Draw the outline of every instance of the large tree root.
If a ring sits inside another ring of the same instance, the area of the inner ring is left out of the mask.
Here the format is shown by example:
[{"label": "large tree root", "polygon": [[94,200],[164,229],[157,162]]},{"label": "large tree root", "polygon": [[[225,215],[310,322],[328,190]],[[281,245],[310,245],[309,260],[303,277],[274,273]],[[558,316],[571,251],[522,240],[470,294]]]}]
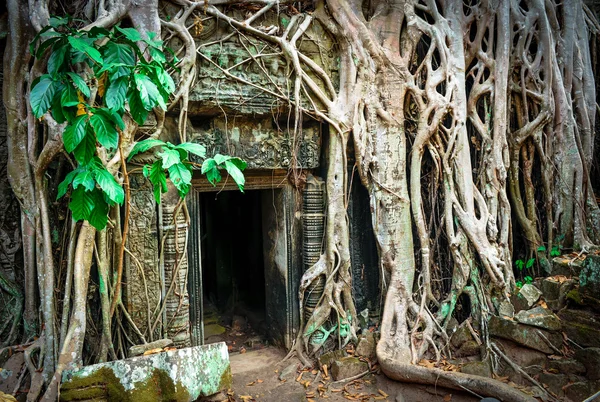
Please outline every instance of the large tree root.
[{"label": "large tree root", "polygon": [[390,378],[397,381],[432,385],[463,391],[467,390],[483,396],[494,397],[507,402],[533,402],[537,399],[522,393],[516,389],[499,381],[479,376],[456,372],[450,372],[435,368],[428,368],[410,364],[404,363],[390,357],[388,352],[382,351],[378,346],[377,354],[379,363],[384,374]]}]

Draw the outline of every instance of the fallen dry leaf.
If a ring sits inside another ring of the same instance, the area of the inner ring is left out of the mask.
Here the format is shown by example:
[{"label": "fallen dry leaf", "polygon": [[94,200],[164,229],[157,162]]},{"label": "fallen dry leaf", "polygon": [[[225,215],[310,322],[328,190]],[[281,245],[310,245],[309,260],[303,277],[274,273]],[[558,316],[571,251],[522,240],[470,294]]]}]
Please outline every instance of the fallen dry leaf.
[{"label": "fallen dry leaf", "polygon": [[382,390],[380,389],[378,389],[379,394],[382,394],[380,395],[387,398],[389,395]]},{"label": "fallen dry leaf", "polygon": [[448,394],[444,396],[443,401],[446,402],[450,402],[452,399],[452,394]]},{"label": "fallen dry leaf", "polygon": [[159,353],[160,353],[164,350],[161,348],[154,348],[156,349],[151,349],[144,352],[143,354],[144,356]]}]

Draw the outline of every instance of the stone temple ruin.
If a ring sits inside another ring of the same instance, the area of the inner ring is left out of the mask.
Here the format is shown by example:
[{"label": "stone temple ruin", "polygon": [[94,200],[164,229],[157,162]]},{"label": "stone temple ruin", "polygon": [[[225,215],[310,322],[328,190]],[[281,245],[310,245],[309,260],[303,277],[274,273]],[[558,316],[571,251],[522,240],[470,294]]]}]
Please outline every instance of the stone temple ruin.
[{"label": "stone temple ruin", "polygon": [[[319,259],[323,243],[325,187],[323,181],[322,156],[327,147],[322,135],[327,126],[304,115],[300,135],[294,135],[293,108],[275,95],[284,88],[291,66],[278,54],[263,56],[260,63],[253,62],[247,55],[265,52],[264,44],[251,38],[226,39],[227,32],[212,18],[195,37],[199,51],[196,84],[190,96],[186,126],[186,140],[205,145],[208,157],[220,153],[239,157],[247,162],[245,191],[241,194],[233,181],[225,179],[214,188],[200,173],[193,180],[193,189],[186,198],[189,221],[181,209],[175,217],[178,196],[176,191],[168,192],[159,206],[155,203],[150,183],[143,176],[139,167],[153,158],[151,154],[140,155],[132,161],[129,171],[136,171],[131,180],[132,191],[129,245],[130,254],[126,259],[124,298],[133,320],[141,332],[148,334],[148,341],[164,338],[172,339],[177,347],[199,345],[223,338],[210,336],[223,330],[215,318],[228,311],[256,318],[252,324],[265,341],[289,348],[296,336],[301,314],[309,315],[323,290],[324,280],[309,289],[305,311],[299,312],[297,291],[302,273]],[[379,274],[375,242],[370,228],[369,201],[366,191],[357,179],[352,182],[349,210],[352,243],[351,247],[355,297],[358,311],[376,314],[379,307]],[[320,25],[315,23],[299,45],[303,53],[309,56],[332,77],[336,77],[336,47]],[[178,142],[180,138],[171,138],[180,122],[176,113],[167,115],[163,135],[165,141]],[[302,173],[295,186],[288,176],[291,167]],[[229,79],[217,66],[228,69],[238,80]],[[161,310],[161,302],[166,296],[167,301]],[[172,43],[171,47],[178,48],[180,43]],[[287,18],[273,14],[270,18]],[[347,164],[352,170],[353,160]],[[159,257],[162,248],[165,256]]]}]

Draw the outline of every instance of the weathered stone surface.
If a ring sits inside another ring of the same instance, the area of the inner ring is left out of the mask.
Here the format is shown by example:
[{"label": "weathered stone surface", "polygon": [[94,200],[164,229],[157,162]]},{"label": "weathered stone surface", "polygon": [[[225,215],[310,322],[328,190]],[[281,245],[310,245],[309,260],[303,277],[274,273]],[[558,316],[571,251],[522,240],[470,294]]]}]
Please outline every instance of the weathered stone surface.
[{"label": "weathered stone surface", "polygon": [[540,289],[542,293],[545,300],[558,300],[560,295],[560,289],[562,282],[558,279],[561,277],[550,277],[544,278],[541,282]]},{"label": "weathered stone surface", "polygon": [[476,341],[474,340],[469,340],[465,342],[464,342],[460,347],[454,354],[455,357],[464,357],[478,355],[480,352],[480,347]]},{"label": "weathered stone surface", "polygon": [[559,275],[563,275],[568,277],[573,276],[578,276],[581,271],[582,267],[582,261],[578,260],[573,260],[572,258],[561,256],[555,257],[552,261],[552,267],[551,276]]},{"label": "weathered stone surface", "polygon": [[359,356],[366,357],[367,359],[371,359],[375,358],[376,342],[375,337],[373,333],[368,332],[359,338],[358,344],[356,348],[356,354]]},{"label": "weathered stone surface", "polygon": [[554,369],[560,373],[569,374],[582,375],[586,373],[586,367],[582,363],[577,360],[573,359],[562,359],[560,360],[550,360],[548,366],[550,369]]},{"label": "weathered stone surface", "polygon": [[141,355],[145,352],[149,350],[160,348],[164,348],[173,344],[173,341],[169,339],[163,339],[145,344],[132,346],[129,350],[129,357],[133,357]]},{"label": "weathered stone surface", "polygon": [[499,305],[498,308],[498,312],[499,316],[504,317],[513,318],[515,313],[515,309],[511,302],[506,301],[502,301]]},{"label": "weathered stone surface", "polygon": [[565,386],[565,396],[572,401],[577,402],[582,401],[597,392],[600,388],[600,382],[596,381],[587,381],[583,382],[576,382],[572,384]]},{"label": "weathered stone surface", "polygon": [[561,330],[561,325],[560,321],[558,317],[548,310],[540,306],[539,306],[529,310],[523,310],[516,314],[514,318],[520,323],[542,328],[553,331]]},{"label": "weathered stone surface", "polygon": [[548,354],[554,353],[554,351],[542,337],[540,333],[544,335],[555,347],[560,348],[562,344],[562,337],[558,334],[549,332],[544,330],[505,319],[496,316],[492,316],[489,322],[489,330],[491,335],[497,337],[514,341],[519,344],[542,352]]},{"label": "weathered stone surface", "polygon": [[549,390],[559,396],[564,395],[563,387],[569,383],[569,377],[565,374],[560,374],[562,373],[557,374],[553,373],[543,372],[539,374],[539,382],[543,384],[547,385]]},{"label": "weathered stone surface", "polygon": [[463,365],[460,370],[463,373],[481,376],[486,377],[492,377],[492,372],[488,362],[476,361],[474,362],[470,362]]},{"label": "weathered stone surface", "polygon": [[296,156],[297,167],[308,168],[315,168],[319,166],[319,160],[321,144],[321,134],[320,125],[308,122],[303,125],[302,140],[298,145],[297,155],[294,155],[294,140],[293,133],[289,131],[283,131],[273,125],[271,116],[266,120],[248,119],[236,119],[234,123],[229,122],[227,126],[221,118],[213,119],[208,127],[191,126],[188,138],[193,142],[201,144],[206,147],[207,155],[213,155],[219,153],[239,157],[246,161],[249,169],[288,169]]},{"label": "weathered stone surface", "polygon": [[331,368],[331,372],[334,380],[338,381],[344,379],[352,377],[363,373],[369,369],[367,362],[362,361],[355,357],[345,357],[338,360],[334,361]]},{"label": "weathered stone surface", "polygon": [[460,348],[462,344],[468,341],[473,340],[471,333],[465,322],[458,326],[456,330],[452,335],[450,341],[452,345],[456,348]]},{"label": "weathered stone surface", "polygon": [[334,361],[343,358],[347,356],[347,354],[345,350],[336,350],[324,354],[319,357],[319,365],[321,366],[326,365],[330,368],[331,368]]},{"label": "weathered stone surface", "polygon": [[575,358],[581,363],[582,363],[586,370],[586,375],[588,379],[592,380],[596,380],[600,379],[600,348],[587,348],[585,349],[577,350],[575,354]]},{"label": "weathered stone surface", "polygon": [[586,295],[600,300],[600,255],[589,254],[583,262],[581,272],[579,276],[580,286],[581,292]]},{"label": "weathered stone surface", "polygon": [[208,396],[231,386],[231,372],[228,352],[225,343],[181,349],[147,356],[142,356],[84,367],[77,371],[67,371],[63,373],[60,397],[62,401],[83,400],[105,400],[130,402],[147,401],[193,401],[202,396]]},{"label": "weathered stone surface", "polygon": [[281,381],[287,380],[292,378],[295,376],[297,369],[297,363],[293,363],[289,365],[282,369],[278,377]]},{"label": "weathered stone surface", "polygon": [[511,296],[511,301],[514,307],[516,312],[529,309],[538,301],[542,293],[538,288],[531,284],[524,284],[516,295]]},{"label": "weathered stone surface", "polygon": [[600,347],[600,319],[594,314],[590,312],[582,310],[564,309],[558,312],[558,314],[562,324],[562,330],[566,333],[569,338],[579,345],[585,347]]},{"label": "weathered stone surface", "polygon": [[[149,332],[148,323],[154,320],[154,316],[148,317],[151,310],[147,306],[157,306],[161,300],[161,283],[159,265],[159,246],[157,224],[156,202],[153,193],[152,185],[141,173],[137,174],[129,174],[131,193],[129,222],[130,228],[127,241],[127,248],[132,253],[125,253],[124,268],[124,280],[127,284],[123,289],[123,297],[127,310],[135,324],[142,333]],[[154,338],[160,338],[159,331],[155,329]],[[156,327],[161,328],[162,314]],[[100,283],[101,288],[106,285]]]},{"label": "weathered stone surface", "polygon": [[[508,358],[532,376],[540,373],[545,369],[547,362],[547,355],[539,351],[524,347],[508,340],[500,339],[495,339],[494,341]],[[508,376],[511,381],[524,385],[531,384],[520,372],[516,371],[509,365],[502,361],[500,362],[498,375],[503,376]]]}]

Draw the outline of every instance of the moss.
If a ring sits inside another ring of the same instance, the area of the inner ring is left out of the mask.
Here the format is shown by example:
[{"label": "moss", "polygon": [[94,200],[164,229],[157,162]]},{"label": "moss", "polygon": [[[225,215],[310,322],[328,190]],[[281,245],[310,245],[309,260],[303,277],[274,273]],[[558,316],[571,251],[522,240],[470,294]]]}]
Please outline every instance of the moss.
[{"label": "moss", "polygon": [[[159,400],[162,401],[189,401],[191,398],[185,387],[180,382],[174,382],[164,370],[158,369],[154,369],[150,377],[146,380],[142,382],[136,382],[134,388],[130,390],[126,390],[119,379],[110,368],[102,367],[97,370],[92,374],[85,377],[79,377],[75,376],[61,387],[61,401],[71,401],[95,399],[103,399],[111,401],[151,402]],[[230,378],[231,376],[230,370],[228,370]]]},{"label": "moss", "polygon": [[565,297],[566,297],[567,300],[571,300],[580,305],[582,305],[585,303],[584,302],[581,295],[577,289],[573,289],[567,293]]}]

